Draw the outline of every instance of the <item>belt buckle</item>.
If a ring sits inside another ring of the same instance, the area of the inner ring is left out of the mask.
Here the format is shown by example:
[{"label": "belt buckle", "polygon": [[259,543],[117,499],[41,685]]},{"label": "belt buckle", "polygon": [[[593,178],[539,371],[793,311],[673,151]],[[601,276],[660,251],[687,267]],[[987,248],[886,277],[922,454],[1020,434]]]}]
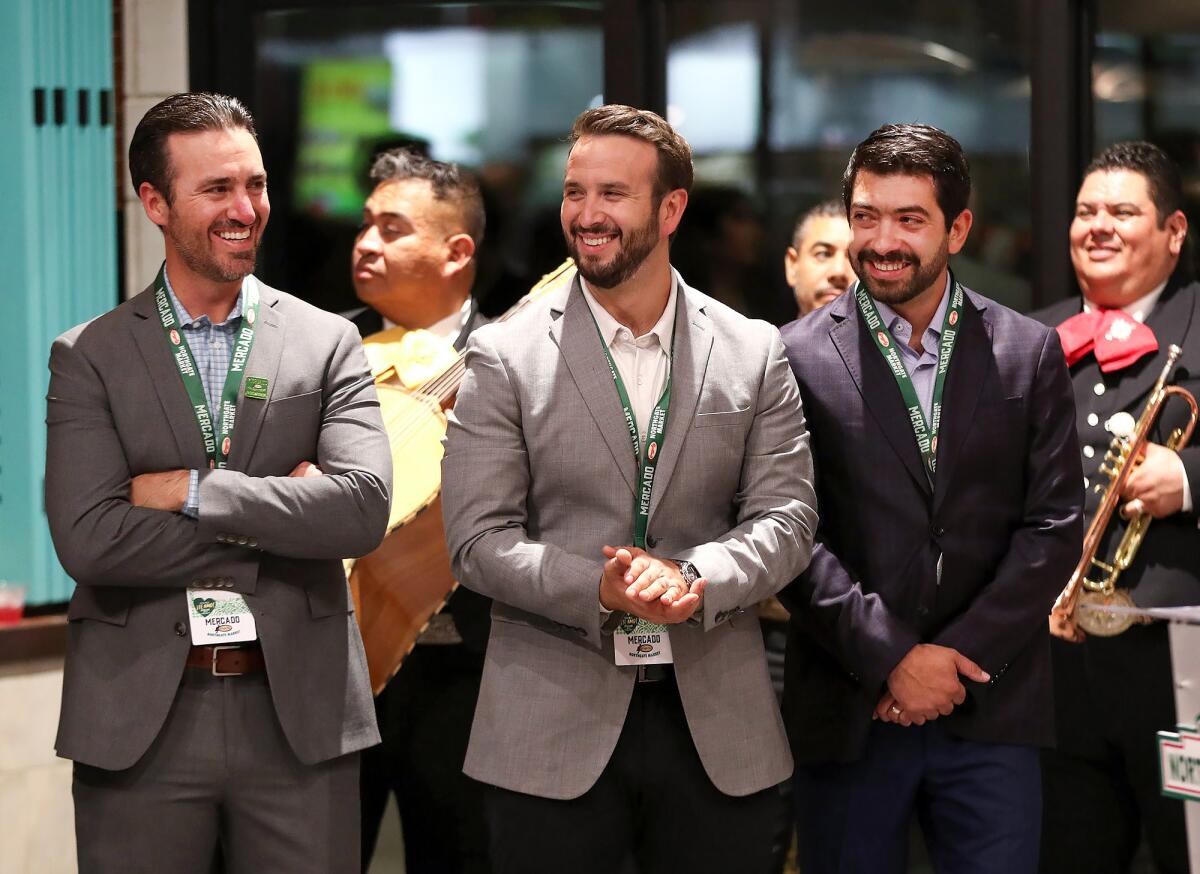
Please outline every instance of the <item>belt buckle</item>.
[{"label": "belt buckle", "polygon": [[213,677],[220,677],[241,676],[244,672],[239,671],[231,672],[222,672],[218,670],[217,664],[220,651],[241,649],[235,645],[213,645],[212,650],[212,663],[211,672]]}]

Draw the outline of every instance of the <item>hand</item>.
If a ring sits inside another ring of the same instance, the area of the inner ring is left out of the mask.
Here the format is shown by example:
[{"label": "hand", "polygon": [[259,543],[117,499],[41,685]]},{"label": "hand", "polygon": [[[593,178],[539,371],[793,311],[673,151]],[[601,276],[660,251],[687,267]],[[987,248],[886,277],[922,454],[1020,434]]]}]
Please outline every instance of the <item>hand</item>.
[{"label": "hand", "polygon": [[935,719],[940,715],[949,715],[957,705],[965,701],[965,689],[958,678],[960,674],[976,682],[989,682],[990,676],[975,663],[952,648],[929,644],[919,644],[909,651],[888,677],[888,691],[895,699],[897,706],[914,722]]},{"label": "hand", "polygon": [[1049,616],[1049,631],[1054,636],[1072,643],[1082,643],[1086,638],[1086,634],[1078,625],[1074,618],[1063,610],[1054,607]]},{"label": "hand", "polygon": [[186,503],[190,476],[190,470],[173,470],[169,471],[140,474],[132,478],[130,488],[130,502],[136,507],[173,512],[180,512]]},{"label": "hand", "polygon": [[1126,519],[1141,512],[1148,512],[1153,518],[1162,518],[1179,512],[1183,505],[1183,483],[1185,475],[1183,463],[1177,453],[1158,444],[1147,443],[1143,456],[1128,478],[1121,496],[1128,501],[1122,508],[1122,514]]},{"label": "hand", "polygon": [[303,461],[296,466],[288,476],[291,477],[306,477],[323,476],[323,471],[316,465],[307,461]]},{"label": "hand", "polygon": [[900,725],[907,727],[914,724],[921,725],[927,720],[921,715],[915,716],[901,709],[894,696],[889,692],[885,692],[872,715],[872,719]]},{"label": "hand", "polygon": [[[665,606],[673,603],[689,590],[688,584],[683,580],[678,564],[672,560],[658,558],[636,547],[621,547],[632,556],[632,560],[624,576],[624,582],[628,584],[625,594],[631,598],[637,598],[647,603],[659,599]],[[607,559],[615,556],[617,549],[606,546],[603,551]]]},{"label": "hand", "polygon": [[[606,558],[600,589],[600,603],[608,610],[626,612],[652,623],[667,625],[684,622],[694,614],[701,604],[701,598],[707,581],[701,578],[688,587],[679,575],[678,567],[674,567],[674,574],[678,581],[673,586],[669,580],[664,582],[667,589],[656,597],[642,598],[641,594],[660,578],[648,579],[640,589],[634,585],[643,573],[633,574],[632,569],[637,558],[652,559],[663,566],[662,574],[666,575],[672,564],[653,557],[636,547],[618,547],[604,546],[603,551]],[[652,562],[644,561],[637,566],[644,569],[652,566]]]}]

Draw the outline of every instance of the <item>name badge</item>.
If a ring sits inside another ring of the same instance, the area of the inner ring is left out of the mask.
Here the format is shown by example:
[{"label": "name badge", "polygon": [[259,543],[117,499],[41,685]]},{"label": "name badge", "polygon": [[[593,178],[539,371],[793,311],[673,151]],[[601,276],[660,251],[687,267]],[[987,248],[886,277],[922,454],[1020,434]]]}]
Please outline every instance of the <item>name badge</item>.
[{"label": "name badge", "polygon": [[188,588],[186,593],[192,645],[206,645],[255,641],[257,637],[254,617],[244,597],[240,593],[196,588]]},{"label": "name badge", "polygon": [[627,614],[614,634],[614,644],[615,664],[620,665],[669,664],[673,663],[673,659],[669,635],[665,626],[649,623]]}]

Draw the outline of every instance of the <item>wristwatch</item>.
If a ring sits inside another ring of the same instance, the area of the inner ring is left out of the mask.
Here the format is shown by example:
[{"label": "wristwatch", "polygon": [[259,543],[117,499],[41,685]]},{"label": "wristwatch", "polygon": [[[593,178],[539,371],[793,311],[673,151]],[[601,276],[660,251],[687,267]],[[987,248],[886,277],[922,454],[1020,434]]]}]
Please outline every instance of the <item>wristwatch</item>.
[{"label": "wristwatch", "polygon": [[680,574],[686,584],[690,587],[696,580],[700,579],[701,575],[693,563],[686,560],[678,560],[672,559],[678,566]]}]

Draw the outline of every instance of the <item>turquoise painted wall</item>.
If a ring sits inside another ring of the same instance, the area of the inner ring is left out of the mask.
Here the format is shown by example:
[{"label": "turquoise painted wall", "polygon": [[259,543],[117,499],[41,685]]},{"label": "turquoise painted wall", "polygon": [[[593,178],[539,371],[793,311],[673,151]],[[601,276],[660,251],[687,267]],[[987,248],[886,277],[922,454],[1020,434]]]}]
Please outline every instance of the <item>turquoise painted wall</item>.
[{"label": "turquoise painted wall", "polygon": [[57,562],[46,527],[42,492],[45,443],[45,403],[48,349],[56,335],[111,308],[118,300],[117,243],[112,78],[112,13],[110,0],[3,0],[0,4],[0,182],[4,208],[0,226],[0,424],[0,579],[27,584],[29,604],[66,601],[73,586]]}]

